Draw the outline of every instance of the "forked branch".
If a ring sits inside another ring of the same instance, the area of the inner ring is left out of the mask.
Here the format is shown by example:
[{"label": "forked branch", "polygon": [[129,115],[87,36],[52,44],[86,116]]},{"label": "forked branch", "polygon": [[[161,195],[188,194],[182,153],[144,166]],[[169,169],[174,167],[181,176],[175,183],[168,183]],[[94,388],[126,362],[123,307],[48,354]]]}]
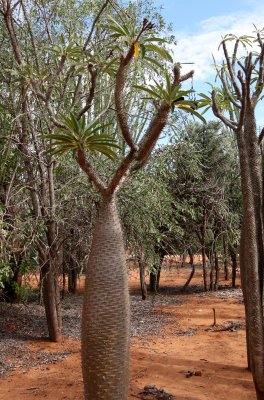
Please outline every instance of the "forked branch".
[{"label": "forked branch", "polygon": [[[170,110],[170,104],[164,102],[158,109],[156,114],[151,121],[149,126],[145,134],[141,140],[139,144],[139,149],[136,156],[137,163],[133,166],[132,170],[137,170],[143,166],[147,161],[157,141],[162,130],[167,123]],[[171,87],[172,90],[176,87],[180,85],[180,83],[192,77],[194,73],[193,70],[186,74],[181,77],[180,70],[180,63],[176,63],[173,70],[174,75],[174,79]]]},{"label": "forked branch", "polygon": [[213,89],[212,94],[212,109],[214,113],[214,115],[220,119],[225,125],[229,127],[233,130],[236,131],[237,129],[237,125],[239,125],[235,122],[230,120],[226,117],[224,115],[221,111],[218,105],[215,94],[215,92]]}]

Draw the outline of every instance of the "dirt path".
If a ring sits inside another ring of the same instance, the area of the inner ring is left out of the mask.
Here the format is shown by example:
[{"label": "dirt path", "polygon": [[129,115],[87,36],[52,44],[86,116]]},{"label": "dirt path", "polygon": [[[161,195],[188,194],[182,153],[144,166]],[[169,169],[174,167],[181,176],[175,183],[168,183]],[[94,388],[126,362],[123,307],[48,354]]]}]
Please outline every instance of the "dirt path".
[{"label": "dirt path", "polygon": [[[183,284],[188,274],[188,269],[164,271],[161,278],[161,287],[166,286],[168,296],[163,289],[160,295],[150,300],[148,304],[153,304],[159,329],[155,328],[152,335],[142,334],[140,338],[132,334],[131,345],[131,363],[129,400],[135,400],[146,385],[153,385],[173,394],[175,400],[251,400],[255,398],[254,389],[250,373],[246,369],[245,330],[242,326],[244,319],[244,307],[241,300],[241,294],[237,291],[221,290],[218,296],[198,293],[176,296],[174,286]],[[7,373],[0,379],[0,400],[44,400],[81,400],[83,396],[82,380],[80,364],[80,340],[65,339],[62,344],[56,344],[40,339],[27,342],[25,350],[28,356],[39,354],[47,354],[49,359],[54,355],[54,363],[37,365],[29,368],[23,366]],[[130,276],[131,291],[140,305],[138,274],[134,271]],[[140,321],[140,313],[135,332],[145,332],[140,329],[140,324],[146,324],[146,316]],[[216,310],[217,325],[212,331],[213,317],[212,307]],[[70,354],[66,359],[56,362],[56,354]],[[199,270],[193,284],[202,283]]]}]

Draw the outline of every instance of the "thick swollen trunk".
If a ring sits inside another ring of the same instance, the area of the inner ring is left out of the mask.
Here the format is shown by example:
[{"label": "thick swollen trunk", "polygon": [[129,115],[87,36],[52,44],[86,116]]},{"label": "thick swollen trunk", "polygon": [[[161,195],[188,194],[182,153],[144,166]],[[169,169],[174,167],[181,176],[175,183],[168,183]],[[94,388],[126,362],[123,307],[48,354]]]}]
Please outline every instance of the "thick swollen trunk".
[{"label": "thick swollen trunk", "polygon": [[127,400],[129,371],[130,314],[125,251],[123,241],[122,230],[116,208],[116,201],[114,196],[104,196],[98,218],[95,226],[92,244],[87,267],[82,320],[82,366],[85,396],[85,400]]},{"label": "thick swollen trunk", "polygon": [[245,304],[247,331],[248,360],[252,373],[258,399],[263,399],[264,393],[264,345],[263,322],[263,301],[262,297],[263,285],[263,239],[262,216],[262,202],[261,197],[262,193],[258,146],[255,121],[249,110],[246,114],[247,118],[245,122],[245,132],[243,131],[238,133],[238,143],[240,160],[243,206],[243,220],[241,237],[240,260],[242,286]]}]

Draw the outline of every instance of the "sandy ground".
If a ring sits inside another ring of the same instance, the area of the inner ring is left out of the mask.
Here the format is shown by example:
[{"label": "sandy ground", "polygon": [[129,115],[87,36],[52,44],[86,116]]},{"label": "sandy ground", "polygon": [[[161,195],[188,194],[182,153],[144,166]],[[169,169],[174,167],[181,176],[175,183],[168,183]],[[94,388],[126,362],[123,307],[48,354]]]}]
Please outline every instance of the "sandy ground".
[{"label": "sandy ground", "polygon": [[[173,395],[175,400],[255,400],[255,394],[251,375],[247,370],[245,339],[245,329],[236,329],[229,321],[244,322],[244,307],[241,300],[241,295],[230,297],[227,290],[217,296],[192,293],[180,295],[173,292],[173,287],[184,284],[189,272],[188,267],[177,270],[173,269],[162,272],[160,286],[169,289],[169,296],[180,296],[182,301],[178,304],[171,304],[157,307],[157,311],[162,314],[166,321],[162,331],[157,335],[140,338],[132,338],[131,345],[131,356],[129,400],[141,398],[139,393],[143,391],[144,385],[154,385]],[[48,352],[67,351],[71,353],[65,360],[47,365],[39,365],[32,368],[23,367],[9,372],[0,379],[0,400],[44,400],[83,400],[82,377],[80,363],[80,341],[65,338],[62,344],[56,344],[40,339],[28,343],[27,348],[29,354],[37,349]],[[132,271],[129,275],[131,291],[138,292],[138,302],[140,300],[138,271]],[[201,272],[197,271],[192,284],[201,284]],[[213,308],[215,308],[217,325],[212,331],[213,317]],[[198,375],[187,376],[191,370]],[[166,296],[166,292],[162,289],[161,296]],[[231,329],[222,331],[223,327],[231,327]],[[221,284],[229,284],[222,281]]]}]

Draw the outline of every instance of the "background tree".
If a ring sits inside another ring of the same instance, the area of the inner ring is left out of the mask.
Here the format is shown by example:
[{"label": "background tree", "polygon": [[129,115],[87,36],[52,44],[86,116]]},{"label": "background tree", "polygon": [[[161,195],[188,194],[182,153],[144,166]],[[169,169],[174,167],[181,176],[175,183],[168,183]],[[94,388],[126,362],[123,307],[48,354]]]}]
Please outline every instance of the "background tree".
[{"label": "background tree", "polygon": [[[263,137],[262,133],[258,136],[255,112],[257,105],[261,98],[264,76],[264,57],[263,32],[258,30],[255,34],[255,42],[258,47],[259,51],[244,53],[241,57],[237,54],[239,46],[243,45],[245,49],[253,43],[251,38],[245,36],[238,38],[233,35],[227,35],[221,43],[224,54],[223,64],[217,69],[221,84],[220,88],[212,91],[212,108],[214,113],[225,125],[233,130],[236,136],[239,154],[241,178],[243,211],[242,228],[240,246],[240,263],[243,293],[245,302],[248,360],[249,366],[252,372],[258,400],[264,399],[264,348],[263,325],[263,178],[260,151],[259,145]],[[228,50],[228,42],[234,42],[231,57]],[[228,108],[228,116],[223,112]],[[207,102],[205,98],[203,105]]]},{"label": "background tree", "polygon": [[210,260],[210,289],[217,288],[219,273],[217,265],[218,253],[223,253],[223,237],[225,236],[228,246],[237,239],[240,227],[240,188],[238,178],[238,160],[234,145],[234,141],[228,130],[224,129],[219,122],[212,121],[205,125],[194,123],[187,123],[184,128],[180,128],[177,137],[173,137],[170,144],[163,146],[154,153],[150,162],[154,179],[158,182],[159,178],[170,195],[172,207],[174,212],[170,218],[172,222],[174,233],[170,241],[174,254],[181,254],[185,251],[200,253],[204,251],[203,263],[204,281],[205,291],[209,288],[208,283],[206,262]]}]

